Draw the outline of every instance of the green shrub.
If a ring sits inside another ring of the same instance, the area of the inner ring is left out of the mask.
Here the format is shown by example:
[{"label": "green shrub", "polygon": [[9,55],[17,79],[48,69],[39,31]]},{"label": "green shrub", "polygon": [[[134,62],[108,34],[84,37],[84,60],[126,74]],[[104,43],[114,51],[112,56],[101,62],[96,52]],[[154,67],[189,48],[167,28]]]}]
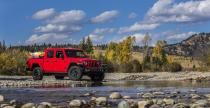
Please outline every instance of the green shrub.
[{"label": "green shrub", "polygon": [[169,63],[165,65],[165,71],[176,72],[181,71],[182,70],[182,66],[178,63],[174,62],[170,63]]}]

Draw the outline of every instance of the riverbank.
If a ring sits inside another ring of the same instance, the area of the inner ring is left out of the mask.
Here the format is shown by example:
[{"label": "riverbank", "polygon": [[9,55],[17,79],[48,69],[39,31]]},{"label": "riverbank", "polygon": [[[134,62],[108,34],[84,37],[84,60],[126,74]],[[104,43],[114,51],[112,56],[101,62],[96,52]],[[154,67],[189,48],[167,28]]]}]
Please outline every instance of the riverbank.
[{"label": "riverbank", "polygon": [[[210,72],[179,72],[175,73],[165,72],[154,72],[152,73],[106,73],[105,77],[104,82],[119,81],[129,80],[144,81],[183,81],[187,80],[192,81],[210,81]],[[40,81],[34,81],[31,76],[0,76],[0,87],[36,87],[49,86],[62,87],[77,86],[80,84],[92,84],[92,83],[88,77],[84,77],[81,81],[72,81],[67,78],[69,77],[67,77],[63,80],[57,80],[53,77],[55,76],[44,76],[44,79]]]}]

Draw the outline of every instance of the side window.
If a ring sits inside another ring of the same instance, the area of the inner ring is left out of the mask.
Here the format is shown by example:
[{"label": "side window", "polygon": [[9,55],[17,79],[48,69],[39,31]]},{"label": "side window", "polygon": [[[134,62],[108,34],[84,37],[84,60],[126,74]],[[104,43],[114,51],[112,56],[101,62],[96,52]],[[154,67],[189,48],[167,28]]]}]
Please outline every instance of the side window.
[{"label": "side window", "polygon": [[47,58],[53,58],[54,52],[55,51],[48,51],[47,54]]},{"label": "side window", "polygon": [[56,58],[64,58],[63,52],[61,51],[56,51]]}]

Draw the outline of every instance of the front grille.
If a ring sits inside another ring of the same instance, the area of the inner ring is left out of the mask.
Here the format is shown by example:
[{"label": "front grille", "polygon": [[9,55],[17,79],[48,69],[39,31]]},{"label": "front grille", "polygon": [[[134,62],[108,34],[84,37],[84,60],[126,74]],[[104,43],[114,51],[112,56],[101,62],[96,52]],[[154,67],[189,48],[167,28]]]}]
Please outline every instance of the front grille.
[{"label": "front grille", "polygon": [[88,62],[88,67],[97,67],[97,62],[95,61],[88,61],[87,64]]}]

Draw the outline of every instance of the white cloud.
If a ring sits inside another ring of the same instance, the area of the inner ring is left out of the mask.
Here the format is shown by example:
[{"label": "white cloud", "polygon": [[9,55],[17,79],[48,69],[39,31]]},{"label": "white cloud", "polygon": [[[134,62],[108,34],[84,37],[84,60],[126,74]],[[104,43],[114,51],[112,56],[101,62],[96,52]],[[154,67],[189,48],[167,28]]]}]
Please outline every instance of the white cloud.
[{"label": "white cloud", "polygon": [[160,25],[156,23],[150,23],[152,24],[148,23],[134,23],[134,24],[128,27],[121,27],[118,32],[118,33],[122,34],[120,33],[132,32],[136,32],[142,30],[151,30],[156,28]]},{"label": "white cloud", "polygon": [[95,17],[91,19],[91,22],[94,23],[102,23],[113,20],[115,18],[119,15],[119,12],[115,10],[111,10],[113,11],[106,11]]},{"label": "white cloud", "polygon": [[71,23],[76,24],[74,23],[78,24],[76,23],[81,23],[84,19],[86,15],[86,13],[84,11],[80,10],[72,10],[68,11],[64,11],[59,14],[52,19],[47,22],[53,23],[57,23],[61,24],[62,22],[62,24]]},{"label": "white cloud", "polygon": [[96,34],[104,34],[111,33],[115,32],[115,29],[113,28],[97,28],[91,33]]},{"label": "white cloud", "polygon": [[100,41],[105,37],[101,35],[91,34],[90,34],[87,36],[85,37],[87,38],[89,36],[91,40],[94,41],[98,42],[99,41]]},{"label": "white cloud", "polygon": [[156,23],[176,22],[199,22],[206,21],[210,20],[210,0],[197,0],[175,3],[174,0],[158,0],[153,6],[147,13],[145,20],[149,22]]},{"label": "white cloud", "polygon": [[48,9],[41,10],[35,13],[32,17],[34,19],[39,19],[37,20],[44,19],[48,18],[54,14],[55,14],[55,10],[52,8]]},{"label": "white cloud", "polygon": [[129,19],[133,19],[137,17],[138,16],[135,12],[131,12],[128,16]]},{"label": "white cloud", "polygon": [[36,27],[34,30],[36,31],[34,32],[52,32],[57,33],[58,32],[69,33],[73,33],[81,30],[83,28],[81,26],[75,25],[68,25],[60,24],[62,25],[56,24],[46,24],[48,25]]},{"label": "white cloud", "polygon": [[68,35],[64,34],[49,33],[45,33],[47,34],[43,34],[39,35],[35,34],[28,38],[30,39],[26,40],[26,43],[29,44],[37,43],[41,43],[48,42],[46,43],[53,42],[61,42],[61,40],[69,38],[68,37]]},{"label": "white cloud", "polygon": [[169,40],[176,40],[180,41],[189,37],[189,36],[193,36],[192,35],[197,33],[195,32],[187,32],[185,33],[181,33],[169,35],[167,38]]}]

